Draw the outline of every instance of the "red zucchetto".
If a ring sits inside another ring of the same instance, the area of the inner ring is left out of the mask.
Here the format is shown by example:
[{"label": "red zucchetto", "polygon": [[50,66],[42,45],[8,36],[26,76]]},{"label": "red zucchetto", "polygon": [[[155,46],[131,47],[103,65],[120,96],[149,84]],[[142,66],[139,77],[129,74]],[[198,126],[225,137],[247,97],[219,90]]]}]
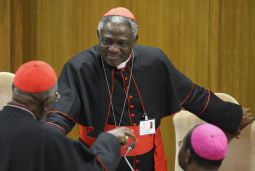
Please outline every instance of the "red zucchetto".
[{"label": "red zucchetto", "polygon": [[122,16],[127,17],[136,21],[136,19],[133,13],[126,8],[122,7],[115,7],[117,8],[113,8],[103,15],[106,16]]},{"label": "red zucchetto", "polygon": [[16,87],[23,91],[30,93],[38,93],[46,91],[50,89],[56,84],[57,80],[57,76],[54,70],[50,65],[45,62],[41,61],[31,61],[26,63],[25,63],[19,67],[15,74],[14,80],[13,83]]}]

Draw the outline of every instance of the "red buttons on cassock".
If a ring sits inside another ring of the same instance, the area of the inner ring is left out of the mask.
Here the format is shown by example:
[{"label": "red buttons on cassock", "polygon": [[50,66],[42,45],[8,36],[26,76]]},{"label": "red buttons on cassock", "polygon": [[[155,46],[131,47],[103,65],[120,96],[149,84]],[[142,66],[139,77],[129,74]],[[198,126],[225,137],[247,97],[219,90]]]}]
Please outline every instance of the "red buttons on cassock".
[{"label": "red buttons on cassock", "polygon": [[134,105],[131,105],[129,106],[131,110],[132,109],[134,108]]},{"label": "red buttons on cassock", "polygon": [[135,169],[135,171],[139,171],[139,169]]},{"label": "red buttons on cassock", "polygon": [[130,78],[127,77],[125,77],[124,80],[126,81]]},{"label": "red buttons on cassock", "polygon": [[131,117],[134,117],[136,115],[133,113],[132,112]]},{"label": "red buttons on cassock", "polygon": [[120,70],[123,72],[126,70],[124,68]]},{"label": "red buttons on cassock", "polygon": [[136,160],[136,163],[139,163],[140,161],[141,160]]},{"label": "red buttons on cassock", "polygon": [[130,94],[129,99],[132,99],[134,97],[131,95]]}]

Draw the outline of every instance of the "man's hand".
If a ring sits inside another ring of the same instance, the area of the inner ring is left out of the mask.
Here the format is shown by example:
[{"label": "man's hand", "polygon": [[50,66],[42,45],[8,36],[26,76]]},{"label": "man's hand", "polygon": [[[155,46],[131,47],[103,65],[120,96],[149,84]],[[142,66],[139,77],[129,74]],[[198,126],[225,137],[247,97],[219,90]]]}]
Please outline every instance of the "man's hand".
[{"label": "man's hand", "polygon": [[248,125],[253,122],[255,118],[254,117],[254,116],[249,108],[243,107],[242,106],[243,115],[241,123],[239,129],[240,131]]},{"label": "man's hand", "polygon": [[240,138],[240,134],[242,129],[244,129],[244,128],[255,120],[255,118],[250,109],[245,107],[242,107],[243,116],[241,122],[241,123],[237,131],[235,132],[237,133],[232,134],[225,132],[227,136],[229,141],[233,140],[231,139],[235,137],[237,138]]},{"label": "man's hand", "polygon": [[118,138],[120,143],[122,146],[127,144],[128,143],[128,139],[129,137],[133,139],[136,143],[137,140],[134,134],[133,135],[133,130],[130,129],[125,127],[122,127],[114,129],[106,132],[109,133],[113,135]]}]

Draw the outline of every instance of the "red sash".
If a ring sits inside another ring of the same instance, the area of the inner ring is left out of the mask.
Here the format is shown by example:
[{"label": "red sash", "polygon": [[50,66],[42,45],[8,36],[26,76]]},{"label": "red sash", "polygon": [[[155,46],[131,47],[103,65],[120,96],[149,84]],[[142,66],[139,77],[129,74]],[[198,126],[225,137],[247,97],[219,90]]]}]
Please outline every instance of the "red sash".
[{"label": "red sash", "polygon": [[[154,164],[155,171],[167,171],[167,162],[163,147],[163,143],[162,141],[160,129],[156,129],[156,131],[155,135],[148,135],[140,136],[139,133],[139,125],[137,126],[124,126],[134,130],[134,135],[138,138],[138,142],[136,142],[134,149],[129,152],[127,156],[132,156],[141,155],[146,153],[153,149],[155,146],[154,159]],[[81,140],[85,143],[90,146],[94,143],[95,139],[96,138],[92,137],[87,136],[88,131],[89,132],[93,130],[89,127],[87,127],[80,125],[79,124],[80,136]],[[116,128],[116,126],[114,125],[106,125],[105,131],[107,131]],[[121,147],[121,153],[123,157],[126,152],[128,148]],[[133,141],[129,138],[129,143]]]}]

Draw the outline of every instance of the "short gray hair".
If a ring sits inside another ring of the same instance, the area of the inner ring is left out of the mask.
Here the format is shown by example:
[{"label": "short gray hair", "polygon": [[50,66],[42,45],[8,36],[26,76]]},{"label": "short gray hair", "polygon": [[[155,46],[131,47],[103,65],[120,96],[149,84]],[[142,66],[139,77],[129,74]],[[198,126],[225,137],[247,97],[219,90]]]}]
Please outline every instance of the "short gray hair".
[{"label": "short gray hair", "polygon": [[133,20],[127,17],[121,16],[104,16],[100,21],[98,25],[98,30],[99,34],[100,32],[105,26],[107,22],[113,23],[116,24],[128,24],[131,28],[132,34],[134,39],[137,35],[138,31],[138,27],[137,23]]}]

